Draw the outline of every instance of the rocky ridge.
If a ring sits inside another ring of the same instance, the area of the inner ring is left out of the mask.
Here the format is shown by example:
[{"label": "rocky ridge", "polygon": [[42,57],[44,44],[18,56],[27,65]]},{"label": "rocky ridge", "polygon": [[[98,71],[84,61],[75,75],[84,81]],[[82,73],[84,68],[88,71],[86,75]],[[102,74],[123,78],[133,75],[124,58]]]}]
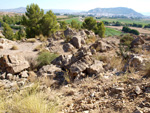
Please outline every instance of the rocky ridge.
[{"label": "rocky ridge", "polygon": [[[14,52],[7,52],[11,48],[6,46],[7,44],[11,47],[15,43],[22,46],[29,42],[16,42],[10,41],[6,39],[0,39],[0,45],[4,46],[0,50],[0,52],[5,50],[5,54],[1,54],[0,61],[0,90],[7,90],[15,92],[20,91],[26,87],[30,87],[38,81],[40,82],[40,91],[46,91],[50,88],[56,90],[58,87],[59,89],[57,96],[63,98],[59,104],[64,106],[59,111],[67,113],[81,112],[85,113],[108,112],[117,112],[150,113],[150,90],[149,73],[150,71],[145,70],[150,68],[148,65],[150,57],[149,56],[149,46],[150,48],[148,37],[141,36],[135,37],[131,44],[130,51],[128,52],[124,51],[120,51],[120,39],[117,37],[111,37],[103,39],[99,38],[91,31],[86,30],[76,31],[70,28],[63,32],[67,40],[64,40],[62,36],[62,32],[58,33],[55,38],[49,39],[45,42],[41,42],[38,40],[31,45],[38,45],[36,44],[46,43],[45,49],[50,52],[56,52],[60,55],[52,61],[50,65],[46,65],[37,69],[32,69],[31,66],[35,60],[31,61],[32,55],[33,53],[36,59],[38,51],[34,52],[34,47],[29,54],[19,54],[23,51],[15,50],[10,50]],[[94,38],[92,37],[97,37],[95,41],[88,43],[88,40]],[[123,57],[126,56],[126,59]]]}]

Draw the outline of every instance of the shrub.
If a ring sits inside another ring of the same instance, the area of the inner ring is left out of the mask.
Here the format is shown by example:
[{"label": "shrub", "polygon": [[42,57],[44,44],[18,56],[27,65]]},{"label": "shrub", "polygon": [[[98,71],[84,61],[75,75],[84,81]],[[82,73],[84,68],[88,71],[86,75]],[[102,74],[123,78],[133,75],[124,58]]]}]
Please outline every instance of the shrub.
[{"label": "shrub", "polygon": [[89,37],[85,40],[86,44],[94,43],[96,41],[96,37],[95,36],[91,36]]},{"label": "shrub", "polygon": [[96,59],[104,62],[105,63],[109,62],[108,61],[108,57],[106,56],[97,56],[96,54]]},{"label": "shrub", "polygon": [[11,49],[12,50],[18,50],[18,47],[15,45],[13,45]]},{"label": "shrub", "polygon": [[131,29],[130,33],[137,35],[141,34],[138,32],[140,31],[134,30],[136,29]]},{"label": "shrub", "polygon": [[52,53],[45,51],[43,52],[41,52],[38,57],[37,59],[38,65],[38,67],[41,67],[45,65],[49,65],[57,56],[58,58],[58,54]]},{"label": "shrub", "polygon": [[33,43],[37,41],[36,40],[35,38],[30,38],[32,39],[27,39],[27,42]]},{"label": "shrub", "polygon": [[138,32],[140,31],[134,30],[136,29],[131,29],[128,27],[124,26],[122,30],[123,31],[127,33],[131,33],[137,35],[141,34]]},{"label": "shrub", "polygon": [[47,37],[44,37],[41,33],[40,35],[35,37],[35,38],[40,40],[42,42],[47,41]]},{"label": "shrub", "polygon": [[150,77],[150,62],[147,62],[145,65],[143,70],[145,71],[143,73],[148,77]]},{"label": "shrub", "polygon": [[76,29],[80,29],[80,24],[78,23],[76,22],[78,21],[72,20],[71,25],[71,27]]},{"label": "shrub", "polygon": [[131,42],[135,39],[134,38],[128,34],[126,35],[125,35],[120,39],[120,43],[123,45],[125,45],[129,47],[130,47]]}]

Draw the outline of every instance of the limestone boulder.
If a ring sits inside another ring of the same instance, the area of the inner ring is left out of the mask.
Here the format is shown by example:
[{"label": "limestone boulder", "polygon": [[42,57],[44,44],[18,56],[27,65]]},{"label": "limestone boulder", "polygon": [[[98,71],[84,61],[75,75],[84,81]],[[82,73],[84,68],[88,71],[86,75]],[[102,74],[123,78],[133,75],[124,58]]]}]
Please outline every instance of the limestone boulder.
[{"label": "limestone boulder", "polygon": [[64,32],[64,36],[66,37],[70,37],[76,34],[76,32],[70,28],[67,28]]},{"label": "limestone boulder", "polygon": [[70,41],[71,44],[78,49],[81,48],[81,41],[82,41],[80,36],[73,36],[71,40]]},{"label": "limestone boulder", "polygon": [[70,52],[74,50],[75,49],[73,45],[69,43],[67,43],[63,45],[63,50],[66,52]]},{"label": "limestone boulder", "polygon": [[57,67],[56,66],[51,64],[52,65],[47,65],[42,67],[39,71],[39,76],[47,77],[52,78],[58,73],[62,71],[61,68]]},{"label": "limestone boulder", "polygon": [[93,31],[85,30],[83,31],[87,34],[86,35],[90,36],[94,36],[95,38],[95,33]]},{"label": "limestone boulder", "polygon": [[53,65],[57,65],[57,66],[62,68],[69,64],[70,64],[72,56],[73,55],[60,55],[60,56],[53,60],[52,63]]},{"label": "limestone boulder", "polygon": [[89,75],[96,74],[97,74],[104,71],[103,64],[103,62],[96,60],[95,60],[93,64],[90,66],[89,67],[87,70]]},{"label": "limestone boulder", "polygon": [[137,37],[139,38],[134,39],[131,44],[131,46],[132,48],[138,46],[139,45],[143,45],[145,42],[143,38],[141,37]]},{"label": "limestone boulder", "polygon": [[143,57],[145,56],[139,55],[132,55],[131,60],[130,58],[129,66],[134,68],[136,70],[134,71],[139,71],[144,69],[145,67],[146,69],[146,64],[148,63],[150,59],[148,58]]},{"label": "limestone boulder", "polygon": [[19,54],[11,54],[9,55],[4,55],[0,57],[0,69],[4,72],[10,73],[13,74],[19,73],[24,70],[30,67],[29,62],[25,60],[27,59],[23,58],[25,57]]},{"label": "limestone boulder", "polygon": [[82,57],[82,58],[74,63],[69,67],[68,68],[69,72],[70,70],[70,75],[72,76],[76,76],[82,72],[86,71],[87,67],[88,69],[90,64],[91,65],[93,62],[92,58],[87,55],[87,56]]},{"label": "limestone boulder", "polygon": [[106,52],[112,50],[114,48],[112,46],[108,44],[103,41],[97,40],[99,41],[97,41],[90,47],[94,47],[93,48],[97,50],[95,51]]}]

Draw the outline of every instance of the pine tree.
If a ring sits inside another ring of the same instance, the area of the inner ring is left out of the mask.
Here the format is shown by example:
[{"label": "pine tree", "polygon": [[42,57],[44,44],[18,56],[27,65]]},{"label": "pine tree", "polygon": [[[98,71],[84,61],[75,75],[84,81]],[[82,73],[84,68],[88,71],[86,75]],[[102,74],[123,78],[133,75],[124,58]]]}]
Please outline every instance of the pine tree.
[{"label": "pine tree", "polygon": [[55,32],[58,28],[57,20],[56,19],[56,15],[54,15],[54,14],[51,10],[47,12],[43,17],[40,22],[41,26],[42,34],[45,36],[51,36],[54,32],[55,34]]},{"label": "pine tree", "polygon": [[72,28],[79,29],[80,28],[80,24],[76,23],[78,22],[74,20],[72,20],[71,25]]},{"label": "pine tree", "polygon": [[97,28],[96,33],[97,34],[102,38],[106,37],[105,36],[105,27],[103,22],[101,22],[97,24]]},{"label": "pine tree", "polygon": [[60,28],[61,29],[67,29],[67,23],[65,21],[61,21],[59,22]]},{"label": "pine tree", "polygon": [[96,20],[92,17],[87,17],[84,21],[82,25],[83,28],[90,30],[94,30],[96,28],[97,24]]},{"label": "pine tree", "polygon": [[39,21],[40,21],[44,14],[44,10],[39,8],[40,7],[36,4],[31,4],[29,7],[29,4],[26,8],[27,12],[26,12],[24,17],[23,15],[22,23],[24,26],[25,24],[27,36],[28,38],[32,38],[36,36],[37,35],[41,34],[40,25]]}]

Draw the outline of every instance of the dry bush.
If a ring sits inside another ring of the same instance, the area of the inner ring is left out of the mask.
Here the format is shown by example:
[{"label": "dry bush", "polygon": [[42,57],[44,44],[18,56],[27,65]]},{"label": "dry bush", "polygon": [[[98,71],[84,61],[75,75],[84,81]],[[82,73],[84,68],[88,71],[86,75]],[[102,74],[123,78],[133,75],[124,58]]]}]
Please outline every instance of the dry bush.
[{"label": "dry bush", "polygon": [[26,59],[29,63],[30,67],[30,70],[35,70],[37,67],[37,62],[36,57],[34,57],[28,56],[30,57],[26,57]]},{"label": "dry bush", "polygon": [[115,69],[113,68],[116,68],[118,71],[122,71],[125,65],[126,61],[119,57],[114,57],[116,56],[112,57],[109,61],[111,68]]},{"label": "dry bush", "polygon": [[35,37],[37,39],[38,39],[42,42],[43,42],[47,41],[47,37],[46,37],[41,34],[40,35]]},{"label": "dry bush", "polygon": [[71,83],[71,76],[69,75],[69,71],[67,70],[65,71],[64,72],[64,79],[65,79],[67,83]]},{"label": "dry bush", "polygon": [[30,43],[35,43],[36,41],[36,39],[35,38],[32,38],[25,40]]},{"label": "dry bush", "polygon": [[72,37],[71,36],[67,36],[66,38],[65,36],[65,42],[68,43],[71,39]]},{"label": "dry bush", "polygon": [[4,91],[0,91],[0,112],[18,113],[56,113],[58,109],[58,101],[57,96],[56,98],[54,94],[52,99],[49,95],[51,93],[49,92],[46,93],[43,91],[38,90],[40,89],[38,82],[37,84],[32,85],[32,86],[25,89],[17,93],[13,93],[10,97],[9,93],[7,93]]},{"label": "dry bush", "polygon": [[94,43],[96,41],[96,37],[95,36],[91,36],[89,37],[85,40],[86,42],[86,44]]},{"label": "dry bush", "polygon": [[95,56],[97,60],[103,61],[105,63],[109,62],[108,61],[108,57],[106,56],[96,56],[98,55]]},{"label": "dry bush", "polygon": [[132,51],[137,54],[142,54],[143,51],[142,48],[133,48]]},{"label": "dry bush", "polygon": [[146,76],[150,77],[150,62],[148,62],[145,64],[142,74],[143,72]]},{"label": "dry bush", "polygon": [[44,49],[45,47],[45,45],[43,44],[41,44],[37,46],[34,48],[34,51],[40,51]]},{"label": "dry bush", "polygon": [[18,50],[18,47],[15,45],[13,45],[11,49],[12,50]]}]

